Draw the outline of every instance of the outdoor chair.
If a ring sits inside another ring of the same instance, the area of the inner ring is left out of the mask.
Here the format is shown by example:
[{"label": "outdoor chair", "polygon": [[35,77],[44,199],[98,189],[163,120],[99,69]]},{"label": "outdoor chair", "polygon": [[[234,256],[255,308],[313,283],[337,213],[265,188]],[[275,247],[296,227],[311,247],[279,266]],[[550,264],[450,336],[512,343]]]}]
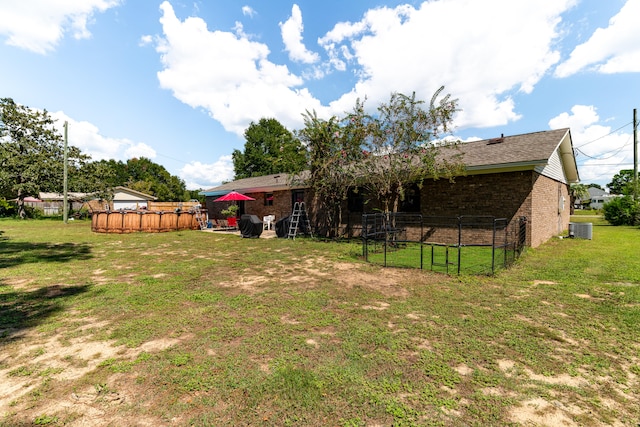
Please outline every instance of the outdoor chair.
[{"label": "outdoor chair", "polygon": [[268,215],[263,217],[263,229],[267,230],[271,230],[274,226],[275,222],[275,215]]}]

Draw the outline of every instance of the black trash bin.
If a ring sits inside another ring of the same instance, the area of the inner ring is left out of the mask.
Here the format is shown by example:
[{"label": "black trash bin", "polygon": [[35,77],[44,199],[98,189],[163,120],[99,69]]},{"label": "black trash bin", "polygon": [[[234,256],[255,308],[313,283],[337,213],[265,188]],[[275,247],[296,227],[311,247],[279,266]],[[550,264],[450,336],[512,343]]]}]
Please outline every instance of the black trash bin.
[{"label": "black trash bin", "polygon": [[286,238],[288,234],[290,225],[290,217],[288,216],[278,220],[275,224],[275,229],[277,237],[282,238]]}]

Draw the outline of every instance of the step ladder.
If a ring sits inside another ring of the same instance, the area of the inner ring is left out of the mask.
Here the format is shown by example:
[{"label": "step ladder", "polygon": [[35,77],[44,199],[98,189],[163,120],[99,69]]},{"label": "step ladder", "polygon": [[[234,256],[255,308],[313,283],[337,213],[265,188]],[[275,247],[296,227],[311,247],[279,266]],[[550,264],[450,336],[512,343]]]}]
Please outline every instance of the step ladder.
[{"label": "step ladder", "polygon": [[295,202],[292,214],[291,213],[289,228],[287,238],[295,239],[301,224],[300,222],[301,220],[304,227],[304,231],[312,237],[311,229],[310,224],[306,210],[304,202]]},{"label": "step ladder", "polygon": [[208,224],[207,222],[206,215],[202,212],[201,207],[199,204],[193,207],[194,210],[196,219],[199,226],[201,230],[204,230],[208,228]]}]

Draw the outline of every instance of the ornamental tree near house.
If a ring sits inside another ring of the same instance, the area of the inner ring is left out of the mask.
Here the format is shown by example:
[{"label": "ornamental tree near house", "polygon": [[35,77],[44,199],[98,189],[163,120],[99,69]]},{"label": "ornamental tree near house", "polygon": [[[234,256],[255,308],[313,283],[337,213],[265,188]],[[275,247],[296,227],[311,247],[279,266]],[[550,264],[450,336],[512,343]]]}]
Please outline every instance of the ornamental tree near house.
[{"label": "ornamental tree near house", "polygon": [[399,93],[392,93],[389,102],[380,104],[374,117],[366,114],[362,103],[358,102],[352,113],[348,115],[342,130],[345,139],[354,139],[348,145],[358,145],[362,148],[356,161],[357,175],[357,185],[366,190],[367,194],[378,199],[385,212],[397,212],[401,200],[404,200],[406,190],[412,185],[421,186],[423,181],[428,178],[437,179],[444,176],[450,179],[462,172],[462,163],[455,151],[455,144],[439,142],[437,146],[432,142],[439,141],[450,132],[452,119],[457,107],[457,101],[451,99],[449,95],[438,98],[444,87],[434,93],[428,109],[423,108],[424,102],[416,99],[415,92],[410,96]]},{"label": "ornamental tree near house", "polygon": [[429,108],[425,109],[415,95],[392,93],[389,102],[380,105],[375,116],[365,112],[364,102],[358,100],[352,111],[343,118],[319,119],[316,114],[307,112],[305,116],[305,128],[298,132],[298,136],[308,149],[310,161],[310,176],[307,183],[314,193],[319,210],[325,213],[319,232],[330,237],[336,237],[341,221],[341,202],[347,198],[349,190],[364,190],[366,194],[379,200],[385,212],[397,212],[400,203],[409,187],[416,184],[421,185],[426,178],[453,177],[462,172],[462,164],[455,151],[447,153],[450,144],[439,142],[437,147],[433,144],[433,140],[439,140],[449,132],[457,102],[448,95],[438,99],[443,87],[433,95]]},{"label": "ornamental tree near house", "polygon": [[352,165],[359,157],[360,148],[357,144],[357,139],[344,138],[341,130],[339,121],[335,116],[327,120],[318,118],[316,113],[307,111],[303,116],[305,127],[297,133],[298,138],[306,145],[309,155],[309,175],[305,182],[312,190],[315,199],[314,203],[316,207],[315,229],[317,234],[332,238],[338,237],[342,216],[341,206],[355,180],[355,170]]}]

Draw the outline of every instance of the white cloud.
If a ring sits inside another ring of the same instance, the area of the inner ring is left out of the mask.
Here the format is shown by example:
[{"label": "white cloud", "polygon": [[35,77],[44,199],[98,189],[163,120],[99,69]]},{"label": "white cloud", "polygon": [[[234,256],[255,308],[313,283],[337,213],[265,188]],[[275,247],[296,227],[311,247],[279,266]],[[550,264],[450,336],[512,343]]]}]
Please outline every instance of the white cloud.
[{"label": "white cloud", "polygon": [[[326,60],[301,76],[293,74],[285,64],[276,64],[269,59],[270,49],[265,43],[252,40],[241,30],[230,31],[210,30],[201,18],[190,17],[182,21],[177,18],[170,3],[166,1],[161,4],[163,34],[156,46],[164,67],[157,75],[163,88],[171,90],[176,98],[195,108],[202,107],[227,130],[242,135],[249,123],[264,117],[274,117],[293,130],[302,126],[301,114],[306,110],[316,110],[319,116],[340,115],[352,109],[357,98],[368,99],[367,106],[372,109],[389,98],[391,91],[407,93],[415,91],[418,98],[428,101],[436,89],[443,85],[460,103],[462,110],[455,119],[458,127],[486,127],[503,125],[520,118],[513,97],[516,92],[530,94],[540,80],[561,57],[554,46],[559,40],[558,28],[562,16],[577,0],[542,0],[535,2],[515,2],[511,0],[441,0],[424,2],[416,9],[409,5],[368,10],[360,21],[350,23],[340,22],[317,40],[326,52]],[[349,72],[357,81],[350,90],[325,106],[304,87],[305,78],[321,79],[331,72]],[[316,60],[301,42],[302,15],[298,6],[293,5],[291,18],[280,26],[291,58]]]},{"label": "white cloud", "polygon": [[31,0],[29,1],[0,1],[0,36],[7,36],[6,44],[35,52],[40,54],[44,54],[53,50],[66,33],[71,33],[75,39],[89,38],[91,34],[86,25],[92,20],[94,13],[101,13],[119,4],[121,0],[84,0],[80,1],[58,0]]},{"label": "white cloud", "polygon": [[640,27],[638,20],[640,13],[640,0],[628,0],[617,15],[611,18],[607,28],[598,28],[586,42],[576,47],[570,55],[569,59],[558,66],[555,72],[556,77],[567,77],[586,69],[591,69],[604,74],[631,72],[640,72]]},{"label": "white cloud", "polygon": [[207,109],[212,117],[221,123],[226,130],[241,135],[251,121],[256,121],[263,117],[275,117],[287,127],[294,128],[302,123],[301,114],[307,109],[321,111],[322,107],[317,99],[311,96],[308,90],[301,87],[303,79],[291,73],[285,65],[278,65],[268,60],[269,48],[264,44],[252,41],[242,34],[219,31],[209,31],[205,22],[201,18],[191,17],[181,21],[177,18],[170,3],[166,1],[161,4],[163,15],[160,20],[164,34],[156,48],[161,55],[163,69],[157,74],[162,88],[171,90],[177,99],[195,108],[200,107]]},{"label": "white cloud", "polygon": [[290,18],[286,21],[280,24],[282,39],[285,45],[285,49],[289,54],[290,59],[296,62],[300,62],[310,64],[317,62],[320,58],[317,53],[309,51],[302,42],[302,35],[303,29],[302,14],[298,5],[294,4],[292,7],[292,13]]},{"label": "white cloud", "polygon": [[594,106],[576,105],[571,108],[571,113],[565,112],[551,119],[549,125],[551,129],[570,127],[572,139],[579,167],[580,180],[585,183],[597,183],[604,186],[611,181],[611,177],[623,169],[628,169],[633,160],[632,134],[619,131],[613,133],[611,127],[600,124],[601,120]]},{"label": "white cloud", "polygon": [[242,7],[242,11],[243,15],[247,16],[252,17],[256,15],[256,11],[254,9],[247,5],[246,5]]},{"label": "white cloud", "polygon": [[180,170],[179,175],[185,182],[188,189],[192,190],[200,188],[207,189],[219,185],[224,181],[229,181],[233,179],[234,173],[232,159],[232,155],[226,155],[220,157],[217,161],[212,164],[203,164],[199,162],[192,162],[186,165]]},{"label": "white cloud", "polygon": [[125,149],[124,154],[127,159],[132,158],[147,157],[145,158],[154,159],[156,156],[156,151],[150,146],[144,143],[132,143],[127,140],[124,141],[130,145]]},{"label": "white cloud", "polygon": [[139,42],[139,46],[143,47],[149,45],[153,42],[153,37],[150,35],[143,35],[142,37],[141,35]]},{"label": "white cloud", "polygon": [[114,159],[124,161],[130,158],[143,156],[153,160],[156,156],[156,151],[145,143],[131,141],[127,139],[114,138],[105,136],[101,134],[98,127],[93,124],[86,121],[77,121],[67,116],[64,112],[58,111],[49,114],[56,121],[55,126],[62,136],[64,133],[64,121],[68,122],[68,143],[79,148],[85,154],[89,154],[93,161]]},{"label": "white cloud", "polygon": [[360,70],[360,80],[353,89],[332,104],[334,112],[352,107],[356,98],[367,95],[374,105],[387,99],[391,91],[410,93],[415,90],[419,98],[429,100],[434,91],[444,83],[447,91],[460,99],[462,111],[457,118],[458,126],[497,126],[519,119],[511,94],[517,91],[528,94],[549,69],[560,57],[554,46],[558,38],[557,26],[561,21],[561,14],[573,6],[575,0],[546,0],[534,2],[515,2],[511,0],[443,0],[435,2],[423,2],[417,10],[409,5],[369,10],[360,22],[336,24],[319,42],[326,50],[331,60],[339,66],[348,63],[348,68]]}]

